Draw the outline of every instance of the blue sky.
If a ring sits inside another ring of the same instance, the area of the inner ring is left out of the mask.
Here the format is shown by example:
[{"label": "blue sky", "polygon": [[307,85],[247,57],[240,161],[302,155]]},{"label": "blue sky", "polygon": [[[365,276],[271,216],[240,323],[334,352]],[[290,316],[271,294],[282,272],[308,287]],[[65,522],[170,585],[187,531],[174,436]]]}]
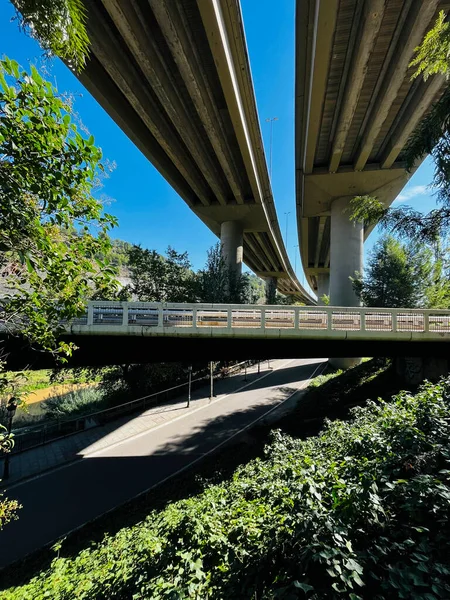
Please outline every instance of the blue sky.
[{"label": "blue sky", "polygon": [[[74,94],[76,111],[84,124],[95,138],[95,143],[102,148],[105,157],[116,164],[116,168],[105,183],[102,193],[113,200],[108,210],[119,218],[119,227],[113,231],[113,236],[163,252],[169,244],[179,251],[187,250],[196,269],[204,265],[207,249],[217,241],[215,237],[179,197],[63,64],[58,60],[53,60],[50,65],[44,61],[38,44],[20,32],[16,22],[10,22],[15,13],[9,0],[0,0],[0,53],[16,60],[25,68],[30,62],[39,66],[45,64],[60,91]],[[293,266],[295,262],[297,238],[295,210],[294,153],[294,30],[295,0],[283,0],[276,3],[271,0],[241,0],[251,64],[262,130],[268,157],[269,126],[265,118],[278,117],[273,127],[273,190],[281,228],[284,237],[286,225],[286,212],[291,212],[288,216],[288,250]],[[435,205],[427,186],[431,181],[432,167],[429,158],[414,175],[396,202],[407,202],[416,208],[427,210]],[[376,229],[365,244],[365,254],[371,248],[378,235]],[[297,257],[297,274],[302,279],[300,261]]]}]

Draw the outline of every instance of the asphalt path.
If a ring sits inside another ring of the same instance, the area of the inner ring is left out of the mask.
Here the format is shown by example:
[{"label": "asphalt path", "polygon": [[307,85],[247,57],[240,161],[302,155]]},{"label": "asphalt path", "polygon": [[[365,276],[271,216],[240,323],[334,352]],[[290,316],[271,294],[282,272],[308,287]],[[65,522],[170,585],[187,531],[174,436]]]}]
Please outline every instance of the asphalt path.
[{"label": "asphalt path", "polygon": [[5,566],[50,543],[97,517],[146,491],[196,462],[266,416],[307,385],[310,378],[322,368],[324,361],[319,359],[274,360],[275,369],[233,393],[213,399],[210,403],[183,416],[96,452],[84,455],[81,459],[9,488],[7,494],[11,498],[16,498],[23,506],[18,520],[8,525],[0,534],[0,567]]}]

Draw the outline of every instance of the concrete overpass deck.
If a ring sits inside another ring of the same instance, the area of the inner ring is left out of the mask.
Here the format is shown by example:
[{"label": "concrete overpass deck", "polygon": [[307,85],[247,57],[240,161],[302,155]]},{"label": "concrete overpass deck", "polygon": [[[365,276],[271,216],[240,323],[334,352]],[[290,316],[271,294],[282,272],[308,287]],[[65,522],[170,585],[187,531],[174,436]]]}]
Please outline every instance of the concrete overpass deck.
[{"label": "concrete overpass deck", "polygon": [[348,215],[343,214],[351,198],[360,195],[377,196],[386,206],[390,205],[412,175],[405,170],[404,151],[411,134],[447,85],[443,76],[434,74],[425,82],[421,77],[413,79],[415,67],[411,65],[415,50],[435,23],[440,10],[449,11],[449,0],[298,0],[296,16],[296,176],[297,218],[302,262],[310,285],[321,294],[330,294],[332,304],[350,306],[358,304],[349,277],[362,270],[362,244],[373,228],[349,223]]},{"label": "concrete overpass deck", "polygon": [[[78,348],[69,360],[69,366],[98,365],[151,362],[286,357],[320,357],[324,355],[337,357],[372,356],[447,356],[450,337],[450,310],[392,309],[323,306],[319,307],[194,304],[125,303],[90,302],[85,316],[67,326],[62,338],[75,343]],[[5,331],[5,349],[8,369],[52,367],[56,362],[52,355],[31,351],[27,345]]]},{"label": "concrete overpass deck", "polygon": [[243,261],[259,276],[277,283],[279,291],[293,295],[310,305],[316,302],[300,284],[289,261],[278,222],[262,139],[239,0],[151,0],[147,2],[110,0],[83,0],[87,10],[87,30],[91,44],[87,64],[78,76],[89,91],[170,184],[191,209],[222,240],[224,257],[239,272]]}]

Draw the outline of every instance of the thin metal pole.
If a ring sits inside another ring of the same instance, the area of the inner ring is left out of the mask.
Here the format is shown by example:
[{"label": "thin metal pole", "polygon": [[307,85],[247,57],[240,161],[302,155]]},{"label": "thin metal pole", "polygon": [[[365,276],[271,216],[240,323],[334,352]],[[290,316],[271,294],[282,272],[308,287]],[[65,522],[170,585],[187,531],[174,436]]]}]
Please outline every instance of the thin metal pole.
[{"label": "thin metal pole", "polygon": [[296,276],[297,274],[297,255],[298,251],[297,250],[299,247],[299,245],[295,245],[294,247],[295,253],[295,263],[294,270]]},{"label": "thin metal pole", "polygon": [[291,211],[289,211],[284,213],[286,217],[286,227],[285,240],[286,250],[287,252],[288,242],[288,217],[290,213],[291,215]]},{"label": "thin metal pole", "polygon": [[270,182],[272,182],[272,157],[273,135],[273,122],[279,119],[277,118],[279,117],[272,117],[274,118],[270,118],[266,119],[266,122],[270,122],[270,132],[269,153],[269,168]]},{"label": "thin metal pole", "polygon": [[[7,452],[4,461],[3,481],[4,480],[5,480],[9,478],[9,476],[10,452]],[[8,437],[9,438],[11,434],[13,417],[12,415],[9,415],[8,427],[7,431]]]},{"label": "thin metal pole", "polygon": [[210,399],[213,399],[214,395],[213,370],[213,363],[214,362],[210,361]]},{"label": "thin metal pole", "polygon": [[244,381],[247,381],[247,363],[245,363],[244,371],[245,373]]},{"label": "thin metal pole", "polygon": [[188,376],[188,397],[187,408],[191,407],[190,406],[191,398],[191,390],[192,372],[192,367],[189,367]]},{"label": "thin metal pole", "polygon": [[260,360],[258,360],[258,374],[260,374]]}]

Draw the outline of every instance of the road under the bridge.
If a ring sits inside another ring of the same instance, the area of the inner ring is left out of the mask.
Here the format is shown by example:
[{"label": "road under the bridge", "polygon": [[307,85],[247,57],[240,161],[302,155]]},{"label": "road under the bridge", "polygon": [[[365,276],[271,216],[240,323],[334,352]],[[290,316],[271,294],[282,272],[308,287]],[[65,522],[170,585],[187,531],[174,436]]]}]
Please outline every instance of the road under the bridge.
[{"label": "road under the bridge", "polygon": [[[282,405],[288,400],[295,401],[295,396],[325,364],[325,359],[298,360],[289,359],[272,362],[273,370],[257,373],[256,366],[248,375],[248,381],[244,383],[242,374],[234,378],[235,384],[230,388],[230,379],[222,380],[216,390],[219,395],[212,401],[208,401],[208,389],[198,390],[199,404],[193,403],[187,410],[185,398],[174,402],[172,418],[119,441],[109,432],[111,444],[96,451],[97,446],[91,442],[80,452],[77,460],[40,476],[9,487],[7,493],[10,498],[16,498],[23,505],[19,520],[8,525],[2,532],[2,543],[0,547],[0,568],[22,558],[31,552],[49,543],[179,473],[223,445]],[[145,412],[124,423],[119,421],[116,428],[126,427],[133,432],[133,421],[145,419]],[[79,434],[91,434],[101,440],[102,432],[100,428]],[[11,457],[11,476],[14,476],[14,460],[21,460],[21,454]],[[34,451],[51,450],[50,445]]]}]

